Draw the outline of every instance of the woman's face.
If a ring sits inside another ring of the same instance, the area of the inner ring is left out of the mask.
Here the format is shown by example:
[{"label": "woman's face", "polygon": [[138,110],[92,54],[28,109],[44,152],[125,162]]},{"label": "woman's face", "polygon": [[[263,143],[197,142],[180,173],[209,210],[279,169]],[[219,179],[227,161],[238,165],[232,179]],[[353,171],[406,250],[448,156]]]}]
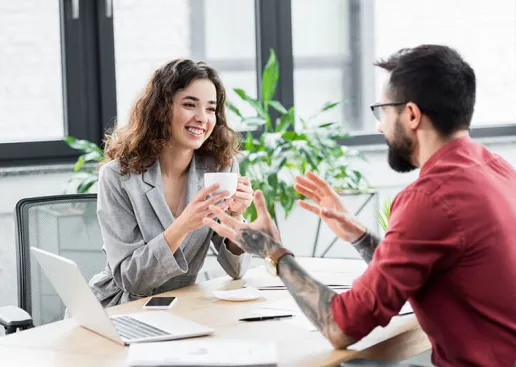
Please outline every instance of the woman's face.
[{"label": "woman's face", "polygon": [[204,142],[209,138],[215,126],[216,122],[217,91],[214,84],[208,79],[197,79],[189,84],[186,88],[177,91],[173,99],[171,118],[171,139],[173,144],[183,148],[195,150],[200,148]]}]

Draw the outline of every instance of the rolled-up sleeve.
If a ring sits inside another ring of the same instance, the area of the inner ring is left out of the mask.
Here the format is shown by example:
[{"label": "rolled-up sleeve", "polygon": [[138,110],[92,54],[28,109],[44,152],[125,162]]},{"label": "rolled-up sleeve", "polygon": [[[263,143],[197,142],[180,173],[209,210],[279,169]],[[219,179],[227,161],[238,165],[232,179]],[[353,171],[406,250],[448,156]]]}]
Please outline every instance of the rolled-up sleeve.
[{"label": "rolled-up sleeve", "polygon": [[137,222],[128,197],[122,186],[119,173],[105,165],[101,170],[99,176],[97,213],[109,266],[112,272],[114,281],[121,289],[138,296],[150,295],[153,289],[157,288],[169,279],[187,272],[188,266],[183,253],[180,248],[173,254],[166,241],[163,232],[145,243]]},{"label": "rolled-up sleeve", "polygon": [[345,334],[357,340],[361,339],[378,326],[386,326],[393,316],[397,315],[405,302],[417,292],[426,282],[436,267],[446,269],[457,261],[464,246],[464,233],[457,220],[448,210],[444,203],[423,192],[413,190],[402,192],[393,202],[388,230],[384,239],[377,248],[367,269],[353,284],[351,290],[334,297],[332,308],[334,319]]},{"label": "rolled-up sleeve", "polygon": [[[226,242],[227,240],[223,238],[217,236],[220,241],[220,247],[218,247],[218,254],[217,259],[220,264],[225,271],[230,276],[234,279],[238,279],[242,278],[245,274],[249,267],[251,262],[252,256],[251,254],[245,253],[238,255],[233,254],[230,250],[227,249]],[[214,243],[218,240],[214,237]]]}]

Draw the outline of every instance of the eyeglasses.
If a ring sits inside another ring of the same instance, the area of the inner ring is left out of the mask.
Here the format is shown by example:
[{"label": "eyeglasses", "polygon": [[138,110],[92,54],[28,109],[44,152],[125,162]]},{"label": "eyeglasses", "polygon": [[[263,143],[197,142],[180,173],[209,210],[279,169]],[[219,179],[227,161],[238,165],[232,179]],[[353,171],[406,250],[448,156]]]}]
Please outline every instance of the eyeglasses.
[{"label": "eyeglasses", "polygon": [[374,116],[379,123],[383,120],[384,115],[383,111],[383,107],[390,106],[400,106],[405,104],[409,102],[394,102],[392,103],[377,103],[370,105],[370,108]]}]

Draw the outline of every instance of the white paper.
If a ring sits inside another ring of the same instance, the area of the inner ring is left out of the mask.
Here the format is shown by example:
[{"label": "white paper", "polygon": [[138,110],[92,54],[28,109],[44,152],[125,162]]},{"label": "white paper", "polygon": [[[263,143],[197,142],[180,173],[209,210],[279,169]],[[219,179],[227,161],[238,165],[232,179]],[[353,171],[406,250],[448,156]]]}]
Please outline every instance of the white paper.
[{"label": "white paper", "polygon": [[[269,302],[261,305],[257,310],[281,311],[285,312],[286,311],[291,312],[294,316],[293,318],[289,319],[282,320],[282,322],[287,322],[294,325],[309,331],[314,331],[318,330],[308,318],[304,314],[293,298],[288,298],[277,301]],[[400,311],[398,315],[403,315],[413,313],[413,310],[408,302],[406,302]]]},{"label": "white paper", "polygon": [[276,344],[271,342],[247,341],[224,339],[205,338],[201,339],[196,338],[194,339],[164,342],[133,344],[129,347],[127,362],[128,366],[154,366],[158,365],[163,366],[277,366],[277,351]]},{"label": "white paper", "polygon": [[406,322],[407,318],[412,316],[394,316],[391,320],[387,326],[383,327],[379,326],[374,329],[366,336],[356,343],[351,345],[347,347],[347,349],[359,351],[359,350],[363,350],[379,343],[389,338],[391,334],[387,330],[394,330],[402,326]]},{"label": "white paper", "polygon": [[292,313],[295,317],[282,320],[280,322],[285,322],[296,326],[308,331],[316,331],[318,330],[308,318],[304,314],[299,307],[293,298],[288,298],[281,300],[267,303],[256,310],[274,313],[287,312]]},{"label": "white paper", "polygon": [[318,328],[302,313],[296,313],[294,317],[287,319],[281,321],[283,322],[290,323],[290,324],[308,331],[318,331]]},{"label": "white paper", "polygon": [[399,313],[399,315],[403,315],[412,313],[414,312],[409,302],[406,302],[403,306]]},{"label": "white paper", "polygon": [[254,300],[262,297],[262,293],[258,289],[251,287],[242,288],[233,290],[221,291],[214,291],[212,292],[215,297],[219,299],[230,301],[245,301]]},{"label": "white paper", "polygon": [[[316,272],[310,272],[310,275],[315,279],[325,285],[330,286],[336,286],[340,287],[347,286],[351,286],[352,282],[360,275],[348,273],[344,273],[326,272],[318,271]],[[266,276],[261,277],[258,279],[246,279],[245,287],[252,287],[260,289],[274,288],[279,289],[286,288],[284,284],[279,277],[275,277],[271,275],[267,274]]]}]

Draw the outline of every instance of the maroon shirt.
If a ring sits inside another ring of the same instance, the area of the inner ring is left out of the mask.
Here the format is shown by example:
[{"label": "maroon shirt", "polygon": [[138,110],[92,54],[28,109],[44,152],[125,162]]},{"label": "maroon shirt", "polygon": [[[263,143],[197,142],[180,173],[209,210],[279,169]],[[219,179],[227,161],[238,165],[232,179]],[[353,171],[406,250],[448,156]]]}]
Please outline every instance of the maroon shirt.
[{"label": "maroon shirt", "polygon": [[432,362],[438,366],[513,366],[516,360],[516,171],[505,161],[468,137],[463,137],[450,142],[433,155],[422,167],[419,178],[399,194],[393,202],[388,230],[384,239],[375,251],[372,260],[364,274],[354,282],[352,290],[335,297],[332,306],[334,318],[345,334],[359,340],[379,325],[385,326],[399,311],[406,300],[410,302],[422,328],[428,335],[433,347]]}]

